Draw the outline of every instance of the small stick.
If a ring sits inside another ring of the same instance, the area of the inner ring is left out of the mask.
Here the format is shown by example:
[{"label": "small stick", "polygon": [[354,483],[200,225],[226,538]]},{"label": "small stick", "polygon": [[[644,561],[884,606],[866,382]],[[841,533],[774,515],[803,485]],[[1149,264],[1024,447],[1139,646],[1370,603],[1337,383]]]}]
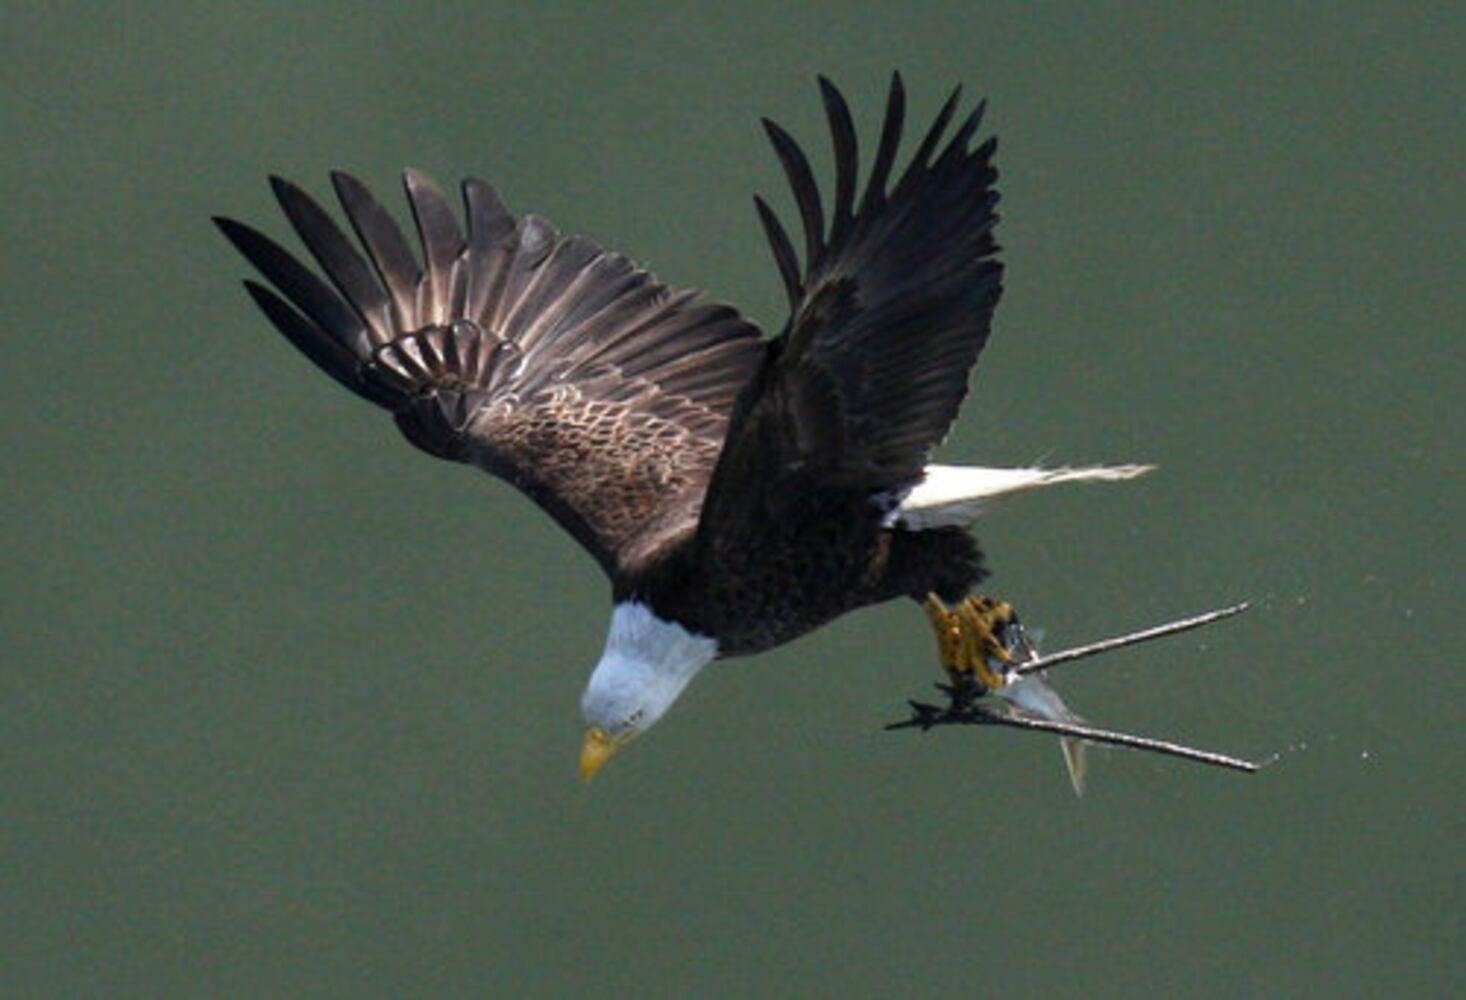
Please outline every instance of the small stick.
[{"label": "small stick", "polygon": [[[924,731],[943,724],[994,725],[1049,733],[1172,756],[1200,763],[1252,773],[1261,767],[1258,763],[1169,741],[1087,726],[1083,724],[1042,718],[1026,714],[998,712],[974,703],[972,699],[984,693],[979,689],[939,685],[953,700],[946,708],[913,701],[909,703],[913,711],[912,718],[887,725],[885,729],[919,728]],[[1247,610],[1251,602],[1244,601],[1220,609],[1013,664],[1008,669],[1014,675],[1030,674],[1053,666],[1193,629]]]},{"label": "small stick", "polygon": [[1115,649],[1194,629],[1218,620],[1241,613],[1250,607],[1250,602],[1245,601],[1223,608],[1119,636],[1113,637],[1039,657],[1012,667],[1012,673],[1023,675],[1050,668],[1057,665],[1106,652]]},{"label": "small stick", "polygon": [[1045,719],[1024,715],[1010,715],[992,711],[977,705],[970,705],[960,712],[938,712],[931,706],[912,705],[917,714],[910,720],[890,725],[888,729],[918,726],[925,729],[941,724],[997,725],[1080,738],[1093,743],[1109,744],[1168,755],[1210,765],[1251,773],[1259,770],[1260,764],[1216,752],[1203,750],[1168,741],[1097,728],[1081,724]]}]

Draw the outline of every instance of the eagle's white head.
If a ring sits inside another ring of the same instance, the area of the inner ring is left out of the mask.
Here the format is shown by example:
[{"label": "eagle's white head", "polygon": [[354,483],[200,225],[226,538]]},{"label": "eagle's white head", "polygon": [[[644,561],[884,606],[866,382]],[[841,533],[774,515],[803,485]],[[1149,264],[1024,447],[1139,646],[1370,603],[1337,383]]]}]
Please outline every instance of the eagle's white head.
[{"label": "eagle's white head", "polygon": [[624,602],[614,607],[604,651],[590,678],[582,698],[582,709],[587,725],[580,763],[582,778],[588,782],[619,747],[654,724],[678,698],[692,678],[718,655],[717,640],[690,631],[680,625],[660,618],[646,605],[638,602]]}]

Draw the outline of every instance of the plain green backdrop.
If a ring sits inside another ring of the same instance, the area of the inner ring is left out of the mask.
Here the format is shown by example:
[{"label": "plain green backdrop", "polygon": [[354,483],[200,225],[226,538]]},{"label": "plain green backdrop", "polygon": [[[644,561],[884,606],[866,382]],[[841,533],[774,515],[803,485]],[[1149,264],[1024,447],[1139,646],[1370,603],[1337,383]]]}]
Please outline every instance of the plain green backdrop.
[{"label": "plain green backdrop", "polygon": [[[0,483],[0,991],[8,995],[962,995],[1441,995],[1462,989],[1462,522],[1464,18],[1449,5],[761,4],[390,4],[18,4],[6,11],[3,60],[4,476]],[[1058,683],[1089,720],[1277,761],[1253,778],[1118,751],[1096,752],[1088,797],[1074,799],[1051,741],[1002,731],[882,732],[936,675],[929,629],[910,604],[860,613],[774,654],[711,669],[667,719],[586,789],[575,778],[579,692],[603,638],[609,594],[589,558],[509,487],[412,451],[383,417],[328,382],[266,326],[237,284],[248,270],[207,221],[221,212],[288,234],[263,180],[276,171],[325,193],[328,168],[349,168],[390,196],[401,166],[490,178],[516,211],[536,211],[780,326],[783,297],[750,204],[755,189],[789,204],[757,117],[773,115],[802,139],[829,184],[815,73],[831,74],[851,99],[868,150],[890,70],[904,71],[918,128],[956,82],[991,100],[986,128],[1000,134],[1007,292],[946,461],[1155,461],[1160,471],[1137,484],[1064,490],[1015,502],[978,525],[1001,594],[1055,647],[1250,596],[1254,612],[1206,632],[1074,667]]]}]

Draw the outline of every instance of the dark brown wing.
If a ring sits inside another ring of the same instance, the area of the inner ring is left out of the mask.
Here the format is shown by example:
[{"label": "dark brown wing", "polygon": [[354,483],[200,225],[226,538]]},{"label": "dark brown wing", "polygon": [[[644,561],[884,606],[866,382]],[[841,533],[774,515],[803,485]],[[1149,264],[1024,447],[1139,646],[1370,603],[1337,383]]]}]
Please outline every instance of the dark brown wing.
[{"label": "dark brown wing", "polygon": [[938,151],[961,91],[953,91],[895,186],[886,188],[903,129],[905,102],[901,78],[893,76],[880,140],[861,202],[856,208],[857,141],[848,106],[838,91],[823,77],[819,83],[834,142],[836,185],[829,225],[808,161],[794,140],[772,121],[764,123],[793,190],[804,230],[804,270],[783,226],[762,198],[755,201],[791,301],[791,316],[781,336],[770,345],[769,358],[739,402],[708,500],[702,525],[712,531],[721,520],[752,516],[804,485],[872,493],[897,490],[919,478],[932,448],[945,436],[967,391],[968,374],[988,336],[992,314],[1001,292],[1001,266],[995,258],[994,138],[969,149],[983,110],[980,104]]},{"label": "dark brown wing", "polygon": [[534,215],[515,221],[491,186],[472,178],[462,183],[469,228],[465,238],[443,193],[421,173],[408,170],[403,178],[423,251],[421,264],[397,224],[361,182],[345,174],[332,175],[338,198],[366,254],[365,258],[321,206],[290,182],[272,178],[274,193],[299,236],[328,278],[329,285],[272,240],[239,221],[216,219],[219,228],[272,285],[245,281],[251,296],[283,335],[331,376],[359,395],[392,411],[408,439],[433,454],[478,465],[521,488],[585,546],[610,574],[633,568],[695,523],[734,401],[759,363],[764,347],[757,329],[726,305],[698,302],[695,293],[671,289],[625,258],[580,237],[564,237]]}]

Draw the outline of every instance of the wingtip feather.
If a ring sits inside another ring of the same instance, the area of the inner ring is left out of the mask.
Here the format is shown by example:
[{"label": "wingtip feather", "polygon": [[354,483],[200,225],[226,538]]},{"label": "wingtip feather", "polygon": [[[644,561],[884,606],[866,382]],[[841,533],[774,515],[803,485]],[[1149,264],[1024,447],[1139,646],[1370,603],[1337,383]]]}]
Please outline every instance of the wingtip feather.
[{"label": "wingtip feather", "polygon": [[792,308],[797,304],[802,293],[802,289],[797,256],[786,231],[775,213],[761,196],[755,195],[754,200],[757,213],[769,244]]}]

